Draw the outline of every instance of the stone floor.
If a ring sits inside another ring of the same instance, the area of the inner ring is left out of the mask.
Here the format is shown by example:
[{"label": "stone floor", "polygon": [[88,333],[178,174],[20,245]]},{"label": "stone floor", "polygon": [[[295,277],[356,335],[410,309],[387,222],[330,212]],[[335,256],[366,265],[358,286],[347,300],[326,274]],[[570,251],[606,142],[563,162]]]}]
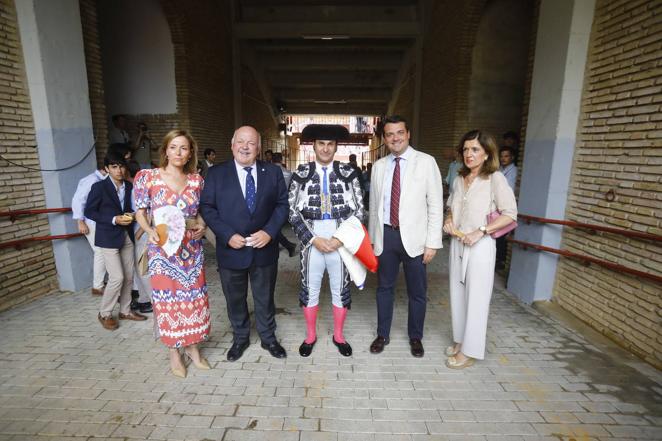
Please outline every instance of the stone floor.
[{"label": "stone floor", "polygon": [[311,358],[301,358],[296,351],[303,337],[304,323],[297,304],[298,276],[297,259],[289,259],[283,251],[277,289],[278,335],[289,357],[278,361],[260,348],[254,331],[251,346],[237,363],[228,363],[224,357],[232,341],[212,252],[206,255],[213,318],[211,340],[203,349],[214,369],[206,372],[190,369],[186,380],[168,374],[167,352],[153,337],[152,323],[122,323],[119,331],[104,331],[95,318],[99,301],[86,290],[75,293],[59,293],[0,314],[0,441],[11,440],[247,440],[362,440],[599,440],[662,439],[662,374],[603,340],[583,335],[557,319],[522,305],[497,285],[491,305],[487,359],[464,371],[451,371],[444,366],[443,348],[450,343],[446,253],[437,257],[429,269],[429,304],[425,330],[425,358],[415,360],[409,353],[406,332],[406,296],[402,279],[398,289],[391,343],[381,355],[370,355],[368,348],[377,326],[373,276],[364,292],[355,292],[345,332],[355,355],[343,359],[331,342],[330,300],[325,296],[319,326],[319,340]]}]

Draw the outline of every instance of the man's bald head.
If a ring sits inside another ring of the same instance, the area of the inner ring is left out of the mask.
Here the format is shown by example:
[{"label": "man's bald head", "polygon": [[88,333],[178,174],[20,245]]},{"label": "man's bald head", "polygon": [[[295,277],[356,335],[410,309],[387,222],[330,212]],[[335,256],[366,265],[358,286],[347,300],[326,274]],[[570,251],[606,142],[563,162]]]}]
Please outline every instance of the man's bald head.
[{"label": "man's bald head", "polygon": [[261,138],[256,129],[251,126],[242,126],[235,130],[234,134],[231,141],[231,148],[235,161],[242,166],[252,166],[255,162],[260,150],[261,144]]}]

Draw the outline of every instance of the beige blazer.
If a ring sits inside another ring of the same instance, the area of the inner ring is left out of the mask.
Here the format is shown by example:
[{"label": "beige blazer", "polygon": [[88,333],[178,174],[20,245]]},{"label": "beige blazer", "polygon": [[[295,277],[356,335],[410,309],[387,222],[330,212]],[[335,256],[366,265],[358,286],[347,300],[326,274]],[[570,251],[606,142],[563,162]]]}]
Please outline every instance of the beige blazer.
[{"label": "beige blazer", "polygon": [[[443,192],[441,174],[435,159],[431,155],[414,150],[411,146],[412,154],[401,178],[401,189],[399,211],[400,230],[402,242],[407,253],[411,258],[423,254],[425,248],[438,249],[442,248],[443,202]],[[391,154],[375,163],[372,170],[369,217],[369,233],[373,244],[375,255],[381,255],[383,250],[384,208],[384,180],[388,163],[391,159]]]}]

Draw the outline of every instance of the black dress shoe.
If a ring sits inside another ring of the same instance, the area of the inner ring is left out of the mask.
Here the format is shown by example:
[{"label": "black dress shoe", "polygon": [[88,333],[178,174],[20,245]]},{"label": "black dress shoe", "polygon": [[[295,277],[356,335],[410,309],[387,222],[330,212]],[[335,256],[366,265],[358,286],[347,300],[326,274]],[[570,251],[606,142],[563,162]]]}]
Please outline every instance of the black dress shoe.
[{"label": "black dress shoe", "polygon": [[411,353],[413,356],[418,358],[423,357],[424,353],[424,349],[422,343],[420,339],[410,339],[410,343]]},{"label": "black dress shoe", "polygon": [[238,360],[242,356],[244,352],[249,346],[249,341],[239,343],[235,342],[233,344],[227,353],[227,360],[232,362]]},{"label": "black dress shoe", "polygon": [[313,348],[316,343],[317,339],[311,343],[306,343],[305,341],[300,345],[299,350],[299,354],[303,357],[307,357],[311,355]]},{"label": "black dress shoe", "polygon": [[352,349],[349,343],[345,341],[344,343],[340,343],[336,342],[334,337],[333,336],[332,340],[334,344],[338,349],[340,354],[346,357],[351,356],[352,354]]},{"label": "black dress shoe", "polygon": [[151,313],[153,312],[153,308],[151,302],[139,302],[137,303],[138,307],[138,310],[142,313]]},{"label": "black dress shoe", "polygon": [[372,343],[370,347],[370,352],[374,354],[378,354],[382,352],[383,351],[385,346],[389,344],[390,341],[388,337],[386,337],[378,336]]},{"label": "black dress shoe", "polygon": [[286,358],[286,352],[284,348],[276,341],[272,342],[274,343],[268,344],[262,342],[261,345],[262,348],[268,350],[271,355],[276,358]]}]

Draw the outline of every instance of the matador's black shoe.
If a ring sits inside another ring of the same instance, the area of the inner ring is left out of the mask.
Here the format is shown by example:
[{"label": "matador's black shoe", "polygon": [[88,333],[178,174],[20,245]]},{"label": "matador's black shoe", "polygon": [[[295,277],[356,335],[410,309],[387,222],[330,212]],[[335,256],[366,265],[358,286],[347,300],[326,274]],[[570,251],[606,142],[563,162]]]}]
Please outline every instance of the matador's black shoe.
[{"label": "matador's black shoe", "polygon": [[307,357],[311,355],[313,348],[316,343],[317,339],[311,343],[306,343],[305,341],[300,345],[299,350],[299,354],[303,357]]},{"label": "matador's black shoe", "polygon": [[334,344],[338,349],[339,353],[344,356],[347,357],[352,355],[352,349],[349,343],[346,340],[344,343],[340,343],[336,342],[334,337],[333,336],[332,340]]}]

